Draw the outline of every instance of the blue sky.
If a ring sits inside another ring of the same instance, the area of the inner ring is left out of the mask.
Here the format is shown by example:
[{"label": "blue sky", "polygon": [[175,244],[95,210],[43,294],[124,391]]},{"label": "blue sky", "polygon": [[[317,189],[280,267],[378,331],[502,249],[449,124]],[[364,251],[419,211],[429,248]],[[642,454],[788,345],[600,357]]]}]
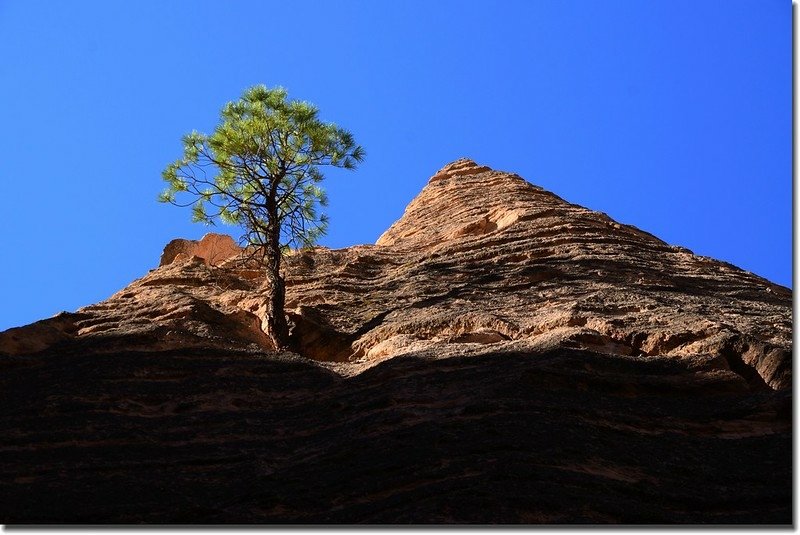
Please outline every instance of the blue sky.
[{"label": "blue sky", "polygon": [[701,254],[719,258],[784,285],[791,285],[792,238],[791,111],[791,3],[777,0],[702,0],[344,1],[65,1],[0,1],[0,176],[5,204],[1,217],[0,330],[100,301],[156,266],[163,246],[174,237],[199,238],[210,229],[189,222],[190,212],[156,202],[163,167],[180,155],[180,136],[193,129],[211,131],[222,105],[253,84],[283,85],[292,97],[316,103],[323,118],[350,129],[368,154],[358,172],[328,172],[330,230],[322,244],[332,247],[374,242],[441,166],[460,157],[516,173],[574,203],[595,209]]}]

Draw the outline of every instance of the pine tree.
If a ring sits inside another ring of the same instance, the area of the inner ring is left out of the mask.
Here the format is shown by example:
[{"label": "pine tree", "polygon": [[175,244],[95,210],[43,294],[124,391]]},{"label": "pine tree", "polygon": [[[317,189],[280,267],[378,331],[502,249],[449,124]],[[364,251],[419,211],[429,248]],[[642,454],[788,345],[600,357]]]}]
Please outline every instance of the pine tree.
[{"label": "pine tree", "polygon": [[311,246],[325,233],[328,220],[319,210],[328,203],[320,184],[324,177],[320,169],[326,166],[353,169],[364,159],[365,151],[356,144],[350,132],[318,118],[318,108],[307,102],[287,99],[287,91],[281,87],[270,89],[260,84],[246,90],[238,101],[227,103],[222,109],[219,123],[211,135],[193,131],[183,137],[183,157],[168,165],[161,175],[168,185],[158,200],[180,206],[192,206],[192,221],[213,224],[218,220],[240,226],[244,232],[242,241],[259,251],[270,287],[270,301],[268,309],[268,333],[278,350],[288,348],[288,326],[284,311],[285,285],[280,270],[282,256],[287,249]]}]

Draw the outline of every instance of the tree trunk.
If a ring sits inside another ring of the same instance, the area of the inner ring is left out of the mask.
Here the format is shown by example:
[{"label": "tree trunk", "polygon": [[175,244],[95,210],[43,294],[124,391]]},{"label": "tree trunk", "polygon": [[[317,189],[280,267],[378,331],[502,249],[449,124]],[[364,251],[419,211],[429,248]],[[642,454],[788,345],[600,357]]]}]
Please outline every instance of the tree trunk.
[{"label": "tree trunk", "polygon": [[289,343],[289,331],[284,310],[285,300],[285,285],[284,280],[279,271],[279,265],[280,259],[268,268],[267,278],[270,282],[270,296],[267,319],[268,334],[272,341],[278,351],[287,350]]},{"label": "tree trunk", "polygon": [[285,282],[280,273],[280,267],[282,259],[282,254],[280,242],[280,232],[282,221],[279,217],[277,201],[277,188],[286,173],[282,173],[278,176],[273,177],[268,194],[265,200],[268,218],[266,227],[265,260],[267,276],[271,286],[267,321],[268,333],[277,351],[284,351],[288,349],[289,343],[289,331],[284,309],[285,303]]}]

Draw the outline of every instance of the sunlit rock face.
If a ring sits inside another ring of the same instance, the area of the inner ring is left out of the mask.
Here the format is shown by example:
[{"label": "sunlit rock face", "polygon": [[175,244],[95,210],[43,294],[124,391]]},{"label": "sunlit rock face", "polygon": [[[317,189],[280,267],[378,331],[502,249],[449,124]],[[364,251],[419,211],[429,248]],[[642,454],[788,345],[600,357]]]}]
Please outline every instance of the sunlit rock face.
[{"label": "sunlit rock face", "polygon": [[199,241],[175,240],[166,247],[158,267],[101,303],[0,334],[4,440],[0,445],[0,522],[241,523],[302,522],[597,523],[791,523],[791,385],[792,315],[790,290],[725,263],[694,254],[602,214],[569,203],[519,177],[461,159],[442,168],[376,243],[337,250],[318,248],[290,253],[284,264],[293,353],[275,353],[264,331],[268,287],[251,251],[242,251],[229,236],[210,234]]},{"label": "sunlit rock face", "polygon": [[208,233],[200,240],[175,239],[168,243],[161,256],[159,267],[176,262],[184,262],[192,258],[199,258],[207,265],[214,266],[218,265],[224,261],[241,253],[241,249],[233,239],[228,235],[213,233]]}]

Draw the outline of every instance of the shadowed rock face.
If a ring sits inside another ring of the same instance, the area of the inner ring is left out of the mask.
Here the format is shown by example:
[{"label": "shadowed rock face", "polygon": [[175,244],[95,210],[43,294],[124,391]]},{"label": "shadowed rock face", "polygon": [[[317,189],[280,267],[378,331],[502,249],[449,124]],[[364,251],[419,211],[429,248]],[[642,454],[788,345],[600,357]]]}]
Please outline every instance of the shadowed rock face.
[{"label": "shadowed rock face", "polygon": [[667,244],[644,232],[565,201],[515,176],[460,159],[439,171],[376,245],[334,250],[319,248],[295,253],[286,258],[287,305],[296,353],[275,354],[262,328],[266,312],[265,281],[257,267],[241,259],[232,240],[212,234],[197,242],[176,239],[166,248],[159,267],[103,302],[0,334],[3,441],[0,446],[0,522],[357,523],[791,523],[791,291],[748,272]]}]

